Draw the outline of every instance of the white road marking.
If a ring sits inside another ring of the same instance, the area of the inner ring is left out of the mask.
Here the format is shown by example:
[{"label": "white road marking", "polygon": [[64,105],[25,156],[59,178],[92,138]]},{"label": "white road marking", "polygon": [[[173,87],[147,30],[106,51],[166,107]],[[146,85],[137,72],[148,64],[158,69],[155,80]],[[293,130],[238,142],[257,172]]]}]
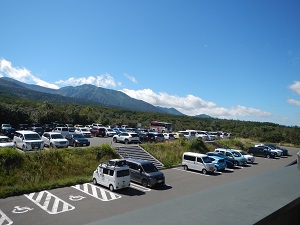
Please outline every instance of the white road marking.
[{"label": "white road marking", "polygon": [[109,201],[121,198],[122,196],[115,193],[107,190],[98,186],[88,183],[83,183],[85,184],[80,184],[73,186],[72,187],[98,199],[102,201]]},{"label": "white road marking", "polygon": [[150,191],[152,190],[146,187],[142,187],[144,186],[138,185],[136,184],[131,182],[130,185],[130,187],[134,187],[132,188],[137,189],[143,191]]},{"label": "white road marking", "polygon": [[13,224],[13,222],[8,216],[7,217],[5,213],[0,210],[0,225],[9,225]]},{"label": "white road marking", "polygon": [[190,173],[191,173],[203,176],[209,176],[211,175],[201,173],[200,171],[198,172],[193,171],[189,170],[180,169],[176,168],[171,168],[173,169],[185,172]]},{"label": "white road marking", "polygon": [[12,212],[15,213],[23,213],[33,210],[33,208],[31,208],[24,206],[26,207],[15,206]]},{"label": "white road marking", "polygon": [[25,194],[24,196],[31,200],[33,202],[48,213],[51,214],[56,214],[69,211],[75,209],[75,207],[64,201],[63,200],[47,191],[42,191],[38,193]]}]

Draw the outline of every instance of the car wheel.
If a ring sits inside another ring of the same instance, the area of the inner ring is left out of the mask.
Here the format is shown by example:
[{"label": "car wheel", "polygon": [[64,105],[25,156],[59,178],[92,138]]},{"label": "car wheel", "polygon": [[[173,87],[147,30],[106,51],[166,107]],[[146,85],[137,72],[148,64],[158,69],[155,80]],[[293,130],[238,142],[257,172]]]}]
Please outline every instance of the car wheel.
[{"label": "car wheel", "polygon": [[270,158],[270,155],[269,154],[265,157]]},{"label": "car wheel", "polygon": [[207,170],[206,169],[202,169],[202,173],[205,174],[207,174]]},{"label": "car wheel", "polygon": [[73,146],[74,148],[78,146],[77,145],[74,141]]},{"label": "car wheel", "polygon": [[24,144],[22,147],[23,152],[24,151],[26,151],[26,146]]},{"label": "car wheel", "polygon": [[129,142],[126,138],[125,143],[126,144],[130,143]]},{"label": "car wheel", "polygon": [[183,169],[186,170],[188,170],[188,166],[187,165],[183,165]]},{"label": "car wheel", "polygon": [[93,184],[96,185],[97,185],[97,181],[96,178],[93,178]]},{"label": "car wheel", "polygon": [[144,179],[143,179],[141,183],[143,187],[147,187],[148,185],[148,181]]},{"label": "car wheel", "polygon": [[234,167],[238,165],[237,161],[234,161],[233,166],[234,164]]},{"label": "car wheel", "polygon": [[51,143],[50,142],[50,147],[51,149],[55,148],[53,144]]},{"label": "car wheel", "polygon": [[117,143],[115,142],[117,142],[117,138],[115,137],[113,138],[113,142]]},{"label": "car wheel", "polygon": [[114,188],[112,184],[110,184],[109,187],[110,191],[114,191]]}]

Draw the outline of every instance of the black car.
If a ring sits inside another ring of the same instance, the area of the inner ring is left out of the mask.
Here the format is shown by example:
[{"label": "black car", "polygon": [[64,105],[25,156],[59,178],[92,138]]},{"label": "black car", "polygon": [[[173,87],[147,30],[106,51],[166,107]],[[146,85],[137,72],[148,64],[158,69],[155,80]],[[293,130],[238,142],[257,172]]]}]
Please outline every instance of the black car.
[{"label": "black car", "polygon": [[18,130],[29,130],[29,125],[27,124],[19,124],[18,126]]},{"label": "black car", "polygon": [[11,139],[13,139],[13,138],[15,134],[16,129],[14,128],[9,128],[11,129],[6,129],[2,132],[3,134],[3,135],[7,136]]},{"label": "black car", "polygon": [[[142,140],[140,141],[149,142],[155,142],[156,141],[156,137],[154,133],[146,133],[142,136]],[[140,137],[141,139],[141,136]]]},{"label": "black car", "polygon": [[81,134],[68,134],[64,137],[69,141],[69,145],[76,147],[79,146],[89,146],[90,144],[89,140],[86,138]]},{"label": "black car", "polygon": [[207,152],[206,155],[211,156],[217,156],[225,159],[227,166],[227,168],[234,168],[236,164],[237,165],[238,163],[233,158],[227,157],[222,153],[220,152]]},{"label": "black car", "polygon": [[44,128],[40,126],[38,127],[31,127],[30,130],[35,132],[39,134],[41,137],[44,132]]},{"label": "black car", "polygon": [[274,152],[272,152],[266,148],[260,147],[249,147],[248,151],[247,151],[250,155],[257,156],[261,156],[269,158],[274,158],[276,157],[276,153]]}]

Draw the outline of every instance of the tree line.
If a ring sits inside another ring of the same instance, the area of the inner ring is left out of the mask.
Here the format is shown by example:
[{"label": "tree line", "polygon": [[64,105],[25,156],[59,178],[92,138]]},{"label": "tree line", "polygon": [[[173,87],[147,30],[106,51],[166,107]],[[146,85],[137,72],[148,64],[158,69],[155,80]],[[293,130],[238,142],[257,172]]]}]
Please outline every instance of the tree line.
[{"label": "tree line", "polygon": [[71,104],[58,104],[45,101],[37,101],[19,98],[0,93],[0,123],[10,123],[14,128],[20,124],[25,123],[29,124],[34,123],[46,124],[56,121],[63,123],[81,124],[85,125],[95,123],[100,123],[104,125],[119,125],[126,124],[132,127],[136,127],[138,123],[145,128],[149,128],[151,120],[157,120],[172,123],[175,131],[188,129],[192,129],[212,131],[223,131],[233,133],[235,137],[248,138],[261,142],[282,143],[289,143],[300,146],[300,128],[297,126],[286,126],[268,122],[258,122],[209,118],[200,118],[189,116],[184,116],[146,112],[134,111],[117,108],[111,108],[102,106]]}]

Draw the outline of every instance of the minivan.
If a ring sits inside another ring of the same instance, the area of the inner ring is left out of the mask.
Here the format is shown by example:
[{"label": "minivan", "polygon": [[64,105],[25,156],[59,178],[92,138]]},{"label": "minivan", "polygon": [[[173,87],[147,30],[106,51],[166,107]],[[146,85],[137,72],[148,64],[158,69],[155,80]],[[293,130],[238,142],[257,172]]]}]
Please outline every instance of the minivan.
[{"label": "minivan", "polygon": [[29,150],[33,150],[44,149],[44,141],[43,141],[38,133],[31,131],[16,131],[14,136],[13,141],[15,143],[16,147],[21,149],[24,151]]},{"label": "minivan", "polygon": [[182,158],[182,165],[185,170],[191,169],[193,170],[197,170],[205,174],[208,172],[213,173],[216,171],[216,168],[209,157],[208,155],[192,152],[184,152]]},{"label": "minivan", "polygon": [[145,160],[129,158],[126,158],[127,165],[129,166],[130,172],[130,177],[131,181],[136,182],[142,184],[142,186],[147,187],[153,187],[157,185],[165,185],[165,177],[163,173],[157,169],[157,168],[152,162]]},{"label": "minivan", "polygon": [[130,173],[129,168],[126,163],[126,160],[122,159],[112,159],[112,160],[100,164],[96,169],[93,174],[93,183],[94,185],[99,184],[109,188],[111,192],[112,191],[127,188],[130,186]]}]

